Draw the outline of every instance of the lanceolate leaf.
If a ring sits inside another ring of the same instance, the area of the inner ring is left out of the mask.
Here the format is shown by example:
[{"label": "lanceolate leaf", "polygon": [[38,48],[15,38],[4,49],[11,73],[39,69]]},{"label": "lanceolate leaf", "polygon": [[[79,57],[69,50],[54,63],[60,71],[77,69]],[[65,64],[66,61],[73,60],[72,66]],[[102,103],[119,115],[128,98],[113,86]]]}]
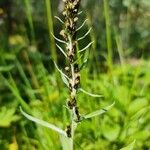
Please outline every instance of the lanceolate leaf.
[{"label": "lanceolate leaf", "polygon": [[133,150],[134,146],[136,140],[135,140],[127,146],[119,150]]},{"label": "lanceolate leaf", "polygon": [[63,81],[67,86],[68,87],[69,87],[69,83],[67,79],[64,75],[65,74],[61,74],[61,77]]},{"label": "lanceolate leaf", "polygon": [[81,11],[77,13],[79,14],[77,15],[81,15],[83,12],[83,11]]},{"label": "lanceolate leaf", "polygon": [[51,33],[55,40],[56,40],[61,43],[66,44],[68,44],[66,42],[60,39],[59,39],[52,34],[54,33]]},{"label": "lanceolate leaf", "polygon": [[63,81],[67,86],[68,88],[69,86],[69,81],[68,83],[69,77],[60,70],[55,62],[54,62],[56,69],[60,72],[61,76],[61,77]]},{"label": "lanceolate leaf", "polygon": [[61,47],[57,44],[56,45],[65,57],[67,58],[67,55]]},{"label": "lanceolate leaf", "polygon": [[83,115],[83,119],[88,119],[96,116],[101,115],[105,113],[114,106],[115,102],[114,103],[108,106],[107,107],[93,112],[84,116]]},{"label": "lanceolate leaf", "polygon": [[79,49],[79,53],[84,51],[88,49],[94,42],[93,40],[92,42],[90,42],[87,46],[80,50]]},{"label": "lanceolate leaf", "polygon": [[78,31],[84,26],[88,19],[86,19],[82,24],[76,31]]},{"label": "lanceolate leaf", "polygon": [[101,95],[90,93],[81,88],[78,90],[90,96],[95,97],[104,97]]},{"label": "lanceolate leaf", "polygon": [[90,28],[85,34],[85,35],[76,40],[78,40],[79,41],[85,38],[90,32],[92,28]]},{"label": "lanceolate leaf", "polygon": [[43,126],[51,129],[55,131],[61,135],[63,135],[67,137],[66,132],[63,130],[54,125],[47,122],[34,117],[24,112],[20,106],[20,110],[23,115],[28,119],[34,122]]},{"label": "lanceolate leaf", "polygon": [[54,16],[55,18],[59,20],[63,25],[64,23],[61,18],[57,17],[59,16]]},{"label": "lanceolate leaf", "polygon": [[83,62],[83,63],[80,68],[81,71],[82,69],[87,63],[88,59],[85,59]]},{"label": "lanceolate leaf", "polygon": [[56,69],[68,79],[70,78],[62,72],[58,67],[56,63],[54,62]]},{"label": "lanceolate leaf", "polygon": [[82,59],[84,55],[83,54],[79,56],[77,60],[72,64],[74,64],[78,62]]}]

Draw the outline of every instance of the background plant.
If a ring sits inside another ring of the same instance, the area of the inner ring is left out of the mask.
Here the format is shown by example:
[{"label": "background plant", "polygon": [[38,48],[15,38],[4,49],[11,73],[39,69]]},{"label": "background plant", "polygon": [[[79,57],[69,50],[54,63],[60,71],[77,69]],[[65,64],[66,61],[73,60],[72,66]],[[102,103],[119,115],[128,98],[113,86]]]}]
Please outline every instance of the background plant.
[{"label": "background plant", "polygon": [[[87,121],[78,126],[75,139],[75,148],[90,149],[118,149],[131,143],[136,139],[136,141],[134,145],[135,149],[148,149],[149,145],[149,117],[148,113],[149,109],[149,59],[148,47],[149,39],[149,14],[148,16],[149,5],[149,1],[120,1],[114,0],[108,1],[109,7],[111,37],[114,62],[112,72],[108,71],[105,59],[107,55],[105,27],[103,5],[103,1],[96,0],[94,1],[83,1],[82,6],[85,11],[80,17],[88,18],[88,22],[87,26],[83,28],[81,34],[85,33],[88,27],[93,27],[91,34],[87,37],[86,44],[84,41],[81,45],[87,45],[90,38],[95,41],[90,49],[92,51],[87,65],[89,69],[84,69],[81,73],[83,78],[82,87],[90,92],[94,91],[105,96],[103,101],[81,94],[78,95],[79,99],[88,99],[87,106],[84,101],[79,101],[78,105],[82,106],[81,113],[101,108],[111,103],[112,97],[116,102],[114,108],[101,118],[92,119],[92,121]],[[63,89],[64,85],[60,82],[53,71],[53,62],[49,63],[49,52],[51,44],[49,41],[49,35],[47,23],[47,18],[45,5],[45,1],[36,1],[32,0],[28,1],[31,9],[32,21],[34,26],[35,42],[31,42],[31,31],[27,17],[27,10],[24,1],[6,1],[1,0],[0,3],[2,9],[0,15],[0,70],[1,74],[0,79],[0,112],[1,116],[0,141],[0,145],[1,149],[6,149],[17,146],[21,149],[28,149],[32,148],[45,149],[51,149],[55,144],[56,150],[60,148],[57,135],[49,130],[34,125],[30,122],[21,118],[18,105],[24,100],[34,113],[35,117],[52,122],[63,128],[66,128],[61,122],[68,123],[66,116],[67,110],[59,107],[65,103],[67,95],[67,91]],[[59,9],[62,11],[60,1],[51,1],[52,8],[58,8],[58,10],[53,10],[53,16],[57,15]],[[55,26],[55,33],[59,33],[57,29],[60,25],[59,22],[53,19]],[[57,63],[63,66],[64,62],[61,55],[57,55],[59,60]],[[97,68],[93,70],[93,66]],[[83,134],[81,135],[81,129]]]}]

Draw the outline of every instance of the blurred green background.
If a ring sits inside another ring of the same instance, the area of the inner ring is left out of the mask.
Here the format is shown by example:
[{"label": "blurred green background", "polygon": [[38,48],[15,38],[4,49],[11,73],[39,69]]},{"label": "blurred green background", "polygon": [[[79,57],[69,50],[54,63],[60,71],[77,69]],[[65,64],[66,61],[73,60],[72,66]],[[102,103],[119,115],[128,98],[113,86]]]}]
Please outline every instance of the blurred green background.
[{"label": "blurred green background", "polygon": [[[81,114],[85,114],[97,109],[102,108],[114,101],[116,102],[115,106],[104,115],[84,122],[78,126],[75,137],[75,150],[118,150],[126,146],[135,141],[134,150],[149,150],[150,146],[150,73],[150,47],[150,0],[82,0],[80,9],[84,12],[79,16],[78,27],[82,24],[85,18],[88,19],[87,23],[77,35],[79,37],[83,35],[92,26],[92,32],[88,35],[86,39],[79,43],[79,48],[86,46],[90,41],[94,41],[93,45],[88,49],[89,53],[84,57],[88,57],[88,62],[85,68],[81,72],[81,84],[83,88],[90,92],[102,94],[104,98],[92,98],[81,93],[78,94],[78,101]],[[0,150],[57,150],[61,149],[58,135],[52,131],[43,127],[39,126],[23,117],[18,106],[22,106],[25,111],[37,117],[61,127],[64,129],[69,122],[69,116],[67,111],[64,107],[68,92],[53,64],[52,59],[53,57],[61,69],[66,65],[63,56],[56,48],[55,41],[51,35],[52,32],[59,38],[59,33],[63,26],[54,16],[62,17],[63,4],[61,0],[44,0],[40,1],[34,0],[0,0]]]}]

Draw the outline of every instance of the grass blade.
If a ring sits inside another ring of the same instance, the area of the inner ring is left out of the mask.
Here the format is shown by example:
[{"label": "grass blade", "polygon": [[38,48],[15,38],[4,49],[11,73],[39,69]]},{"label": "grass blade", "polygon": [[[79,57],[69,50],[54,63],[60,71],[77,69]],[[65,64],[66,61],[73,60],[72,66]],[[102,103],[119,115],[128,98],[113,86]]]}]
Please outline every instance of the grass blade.
[{"label": "grass blade", "polygon": [[30,28],[31,32],[31,36],[34,43],[35,40],[35,34],[33,21],[32,12],[32,8],[30,2],[30,0],[24,0],[25,5],[26,9],[26,12],[25,10],[27,17]]},{"label": "grass blade", "polygon": [[55,45],[55,41],[51,34],[52,33],[53,34],[54,33],[53,24],[52,14],[51,5],[51,0],[45,0],[46,11],[47,15],[47,19],[48,27],[50,38],[50,43],[51,47],[50,48],[53,59],[57,62],[57,54]]},{"label": "grass blade", "polygon": [[2,76],[2,78],[3,78],[5,83],[11,91],[18,101],[27,112],[31,112],[30,108],[26,102],[24,101],[20,95],[19,90],[17,87],[16,83],[15,82],[11,76],[11,74],[9,80]]},{"label": "grass blade", "polygon": [[110,20],[109,8],[109,4],[108,0],[103,0],[104,4],[104,13],[105,17],[106,31],[107,45],[108,52],[107,61],[108,65],[110,68],[111,70],[112,66],[112,59],[113,57],[112,54],[113,56],[112,51],[112,44],[111,33],[111,29],[110,25],[111,27]]}]

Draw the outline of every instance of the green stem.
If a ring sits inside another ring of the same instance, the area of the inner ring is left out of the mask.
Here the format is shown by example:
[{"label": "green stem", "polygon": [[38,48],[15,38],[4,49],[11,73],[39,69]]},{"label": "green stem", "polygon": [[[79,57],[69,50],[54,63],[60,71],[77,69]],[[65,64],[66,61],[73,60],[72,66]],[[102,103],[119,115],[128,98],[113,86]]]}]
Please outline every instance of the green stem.
[{"label": "green stem", "polygon": [[25,6],[27,10],[26,9],[26,13],[28,21],[30,27],[31,33],[31,38],[33,43],[35,43],[35,35],[33,21],[32,12],[31,3],[30,5],[30,0],[24,0]]},{"label": "green stem", "polygon": [[109,5],[108,0],[103,0],[104,4],[104,13],[105,17],[106,31],[107,45],[108,52],[107,61],[110,71],[112,68],[112,56],[113,58],[112,49],[112,44],[111,35],[111,31],[110,24],[111,26],[110,22],[109,7]]},{"label": "green stem", "polygon": [[45,0],[45,2],[47,17],[48,27],[50,39],[50,43],[51,47],[50,46],[52,58],[56,61],[54,62],[57,62],[57,55],[56,50],[55,41],[52,35],[53,33],[54,35],[53,22],[52,17],[51,4],[51,0]]}]

